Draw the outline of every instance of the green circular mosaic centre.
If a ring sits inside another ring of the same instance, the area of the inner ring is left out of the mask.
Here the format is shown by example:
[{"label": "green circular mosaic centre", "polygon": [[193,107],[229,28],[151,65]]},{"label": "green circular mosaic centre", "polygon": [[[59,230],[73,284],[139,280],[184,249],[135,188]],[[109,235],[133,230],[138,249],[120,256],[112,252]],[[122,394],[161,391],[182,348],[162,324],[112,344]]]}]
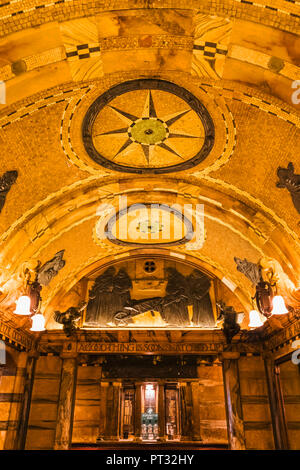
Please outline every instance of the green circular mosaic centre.
[{"label": "green circular mosaic centre", "polygon": [[129,131],[129,135],[131,139],[141,144],[146,145],[154,145],[161,142],[166,139],[168,131],[167,130],[167,126],[160,120],[156,118],[147,118],[145,119],[140,119],[136,121],[130,126]]}]

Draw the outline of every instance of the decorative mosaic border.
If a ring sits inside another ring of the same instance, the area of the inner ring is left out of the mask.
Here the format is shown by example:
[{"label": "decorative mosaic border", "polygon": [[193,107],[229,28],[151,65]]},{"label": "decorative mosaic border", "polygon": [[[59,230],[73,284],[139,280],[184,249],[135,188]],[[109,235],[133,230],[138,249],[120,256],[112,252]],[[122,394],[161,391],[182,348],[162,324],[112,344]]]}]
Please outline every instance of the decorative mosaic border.
[{"label": "decorative mosaic border", "polygon": [[30,102],[20,108],[17,109],[10,112],[4,116],[0,117],[0,129],[3,129],[15,122],[19,121],[24,118],[31,115],[37,111],[53,105],[58,104],[62,102],[69,101],[72,97],[66,96],[77,91],[89,88],[88,84],[83,86],[74,88],[62,91],[58,93],[49,95],[37,101]]},{"label": "decorative mosaic border", "polygon": [[[47,3],[43,3],[27,8],[20,9],[0,17],[0,21],[1,21],[24,14],[57,6],[58,5],[62,6],[63,5],[71,2],[76,5],[74,0],[57,0]],[[246,6],[251,6],[276,13],[280,13],[291,17],[292,18],[300,18],[300,14],[267,4],[258,3],[250,0],[232,0],[232,4],[237,3]],[[106,10],[130,8],[131,4],[127,2],[118,6],[116,2],[106,1],[102,8]],[[172,1],[164,3],[163,8],[183,8],[182,4],[176,6],[176,2]],[[23,3],[22,0],[11,0],[9,1],[5,1],[0,7],[9,7],[17,3]],[[298,5],[300,3],[295,0],[284,0],[287,6],[288,3],[294,6]],[[195,9],[199,8],[196,1],[191,4],[193,5],[188,5],[189,8]],[[134,8],[142,8],[143,4],[139,5],[137,4]],[[228,5],[229,13],[233,14],[233,13]],[[153,1],[154,5],[151,7],[153,8],[157,7]]]}]

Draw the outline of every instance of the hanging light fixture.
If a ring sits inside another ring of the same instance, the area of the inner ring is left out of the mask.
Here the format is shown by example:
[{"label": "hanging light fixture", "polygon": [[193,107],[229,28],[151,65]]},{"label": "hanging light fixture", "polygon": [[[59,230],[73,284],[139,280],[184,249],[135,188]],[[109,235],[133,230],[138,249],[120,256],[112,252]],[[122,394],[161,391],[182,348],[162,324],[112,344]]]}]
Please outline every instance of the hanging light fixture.
[{"label": "hanging light fixture", "polygon": [[32,316],[32,326],[30,330],[36,332],[44,331],[45,329],[45,320],[44,316],[40,313],[37,313]]},{"label": "hanging light fixture", "polygon": [[27,295],[23,295],[19,297],[19,298],[16,302],[16,308],[14,311],[15,314],[20,315],[31,315],[30,306],[30,299]]},{"label": "hanging light fixture", "polygon": [[31,331],[38,332],[45,330],[45,319],[39,310],[41,302],[41,297],[40,293],[42,289],[41,285],[38,281],[38,272],[36,269],[36,276],[34,281],[30,283],[30,278],[31,277],[27,278],[25,291],[27,295],[22,295],[16,302],[16,308],[14,313],[20,315],[31,315],[32,323]]},{"label": "hanging light fixture", "polygon": [[14,313],[18,315],[31,315],[36,313],[39,307],[41,300],[40,294],[42,287],[36,279],[33,283],[27,278],[25,293],[19,297],[19,298],[16,302],[16,308]]},{"label": "hanging light fixture", "polygon": [[261,280],[256,286],[256,291],[255,296],[256,302],[259,312],[267,318],[271,316],[272,315],[273,305],[273,292],[272,287],[270,283],[261,279]]},{"label": "hanging light fixture", "polygon": [[250,321],[248,326],[251,328],[256,328],[261,327],[264,323],[261,318],[259,312],[256,310],[251,310],[249,314]]},{"label": "hanging light fixture", "polygon": [[273,299],[273,307],[272,314],[276,315],[280,315],[288,313],[283,297],[279,295],[276,295]]}]

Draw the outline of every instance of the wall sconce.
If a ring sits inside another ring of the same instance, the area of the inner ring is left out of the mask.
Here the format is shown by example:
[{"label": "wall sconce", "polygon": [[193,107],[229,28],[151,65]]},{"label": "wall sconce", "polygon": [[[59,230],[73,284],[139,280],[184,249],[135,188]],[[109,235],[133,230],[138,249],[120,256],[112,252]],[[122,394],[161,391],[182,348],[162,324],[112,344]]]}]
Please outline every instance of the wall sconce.
[{"label": "wall sconce", "polygon": [[[261,264],[249,262],[246,258],[242,259],[234,257],[234,260],[237,265],[237,270],[242,273],[251,281],[252,285],[256,285],[256,291],[254,297],[252,297],[252,301],[256,300],[258,311],[253,307],[249,315],[250,319],[249,326],[251,328],[258,328],[263,325],[263,321],[259,314],[259,313],[268,319],[272,315],[279,315],[289,313],[285,305],[283,297],[277,294],[276,276],[272,267],[267,268],[266,276],[268,280],[264,281],[262,274],[263,267]],[[274,286],[276,295],[274,296],[273,290]]]},{"label": "wall sconce", "polygon": [[267,318],[268,318],[272,315],[273,305],[273,292],[271,284],[269,282],[265,281],[264,282],[262,278],[261,279],[256,286],[255,300],[259,311],[262,314]]},{"label": "wall sconce", "polygon": [[[276,282],[272,283],[273,272],[270,281],[272,282],[264,281],[262,278],[260,269],[261,280],[257,283],[255,296],[256,302],[259,312],[268,318],[272,315],[280,315],[288,313],[284,300],[282,296],[277,294]],[[276,295],[274,296],[273,290],[274,286],[275,288]]]},{"label": "wall sconce", "polygon": [[45,331],[45,319],[41,313],[38,313],[40,304],[42,299],[40,293],[42,289],[41,284],[37,280],[38,273],[36,273],[36,277],[34,281],[30,282],[29,272],[27,272],[26,286],[25,291],[25,295],[20,296],[16,303],[16,308],[14,313],[18,315],[22,315],[31,316],[32,320],[32,326],[31,331]]}]

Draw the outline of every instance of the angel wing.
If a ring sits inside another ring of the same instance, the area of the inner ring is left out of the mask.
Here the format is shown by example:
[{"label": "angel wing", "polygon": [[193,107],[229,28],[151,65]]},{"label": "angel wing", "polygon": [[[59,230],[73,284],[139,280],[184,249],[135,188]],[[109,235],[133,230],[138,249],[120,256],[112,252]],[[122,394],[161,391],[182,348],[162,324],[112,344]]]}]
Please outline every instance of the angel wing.
[{"label": "angel wing", "polygon": [[54,257],[39,268],[38,275],[37,279],[40,284],[46,286],[49,284],[53,277],[54,277],[58,274],[59,270],[63,268],[65,265],[65,260],[63,260],[64,252],[66,250],[62,250],[58,252],[57,252]]},{"label": "angel wing", "polygon": [[260,279],[260,273],[259,266],[255,263],[253,263],[244,258],[244,260],[240,259],[241,258],[234,257],[234,260],[237,266],[237,270],[243,274],[251,281],[253,285],[257,285],[259,283]]}]

